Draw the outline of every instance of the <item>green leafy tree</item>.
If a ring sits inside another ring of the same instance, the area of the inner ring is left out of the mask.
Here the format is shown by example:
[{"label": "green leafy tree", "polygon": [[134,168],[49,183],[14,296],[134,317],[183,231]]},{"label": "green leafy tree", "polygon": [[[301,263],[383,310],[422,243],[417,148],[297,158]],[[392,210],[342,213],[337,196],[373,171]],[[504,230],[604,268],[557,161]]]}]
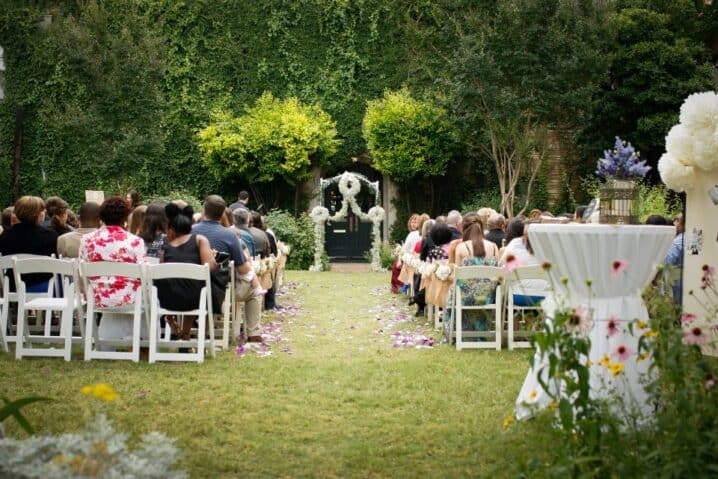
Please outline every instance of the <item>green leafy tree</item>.
[{"label": "green leafy tree", "polygon": [[[650,1],[620,1],[610,20],[611,27],[615,34],[614,42],[610,49],[608,73],[594,102],[591,116],[582,135],[588,151],[584,156],[592,160],[598,157],[602,149],[611,144],[615,135],[628,139],[654,167],[664,149],[665,135],[676,122],[680,105],[689,94],[714,88],[714,70],[707,45],[709,38],[718,28],[718,2],[708,5],[690,0],[660,0]],[[588,172],[593,172],[594,161],[588,163]]]},{"label": "green leafy tree", "polygon": [[572,128],[585,116],[585,105],[596,88],[604,63],[601,59],[602,10],[595,2],[587,0],[506,0],[495,4],[492,9],[480,8],[470,9],[456,23],[460,33],[459,47],[450,62],[446,78],[453,94],[454,108],[468,151],[490,158],[494,165],[501,194],[501,211],[512,217],[515,203],[519,187],[523,187],[524,208],[530,203],[532,186],[541,167],[546,149],[546,132],[548,128]]},{"label": "green leafy tree", "polygon": [[214,121],[197,134],[203,161],[218,178],[227,175],[241,176],[252,182],[268,182],[280,176],[293,186],[309,178],[312,165],[322,165],[334,154],[340,142],[336,137],[336,128],[332,118],[317,105],[304,105],[295,98],[281,100],[273,97],[271,93],[265,92],[243,115],[236,117],[226,112],[219,112],[214,115]]},{"label": "green leafy tree", "polygon": [[400,182],[406,181],[418,176],[428,177],[435,176],[442,176],[455,153],[456,141],[456,134],[444,110],[431,103],[414,99],[406,88],[395,92],[386,91],[382,99],[369,101],[362,126],[363,134],[376,169]]}]

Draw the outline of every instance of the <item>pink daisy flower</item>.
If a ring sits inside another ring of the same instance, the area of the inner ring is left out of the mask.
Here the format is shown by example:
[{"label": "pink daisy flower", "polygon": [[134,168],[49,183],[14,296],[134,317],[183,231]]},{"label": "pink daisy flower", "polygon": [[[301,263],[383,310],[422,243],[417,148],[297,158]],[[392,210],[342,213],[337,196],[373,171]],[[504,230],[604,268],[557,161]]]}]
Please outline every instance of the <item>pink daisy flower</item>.
[{"label": "pink daisy flower", "polygon": [[633,351],[626,344],[620,343],[616,348],[612,354],[612,356],[617,358],[620,361],[624,361],[629,358]]},{"label": "pink daisy flower", "polygon": [[715,385],[715,380],[714,378],[710,378],[706,380],[704,384],[704,388],[707,390],[712,389]]},{"label": "pink daisy flower", "polygon": [[508,254],[506,260],[504,267],[504,272],[510,273],[514,271],[515,269],[524,265],[523,261],[522,261],[513,254]]},{"label": "pink daisy flower", "polygon": [[701,345],[706,342],[707,338],[702,328],[698,326],[694,326],[689,330],[684,333],[683,340],[685,344]]},{"label": "pink daisy flower", "polygon": [[619,320],[616,316],[612,316],[608,318],[607,327],[607,333],[610,338],[619,332]]},{"label": "pink daisy flower", "polygon": [[696,315],[692,313],[684,313],[681,318],[682,323],[687,324],[691,323],[697,319]]},{"label": "pink daisy flower", "polygon": [[629,264],[627,260],[623,259],[619,260],[614,260],[612,264],[612,268],[611,275],[613,278],[617,278],[621,273],[627,269],[628,265]]}]

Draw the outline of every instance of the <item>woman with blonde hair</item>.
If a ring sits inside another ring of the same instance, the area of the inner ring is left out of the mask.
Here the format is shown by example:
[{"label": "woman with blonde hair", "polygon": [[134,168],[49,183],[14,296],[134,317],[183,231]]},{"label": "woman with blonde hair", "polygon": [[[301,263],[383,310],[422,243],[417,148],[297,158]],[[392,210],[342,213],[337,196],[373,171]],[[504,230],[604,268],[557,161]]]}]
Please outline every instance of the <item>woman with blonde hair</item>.
[{"label": "woman with blonde hair", "polygon": [[138,236],[141,234],[146,215],[147,205],[143,205],[141,204],[134,208],[129,218],[128,222],[129,224],[128,231],[133,234]]}]

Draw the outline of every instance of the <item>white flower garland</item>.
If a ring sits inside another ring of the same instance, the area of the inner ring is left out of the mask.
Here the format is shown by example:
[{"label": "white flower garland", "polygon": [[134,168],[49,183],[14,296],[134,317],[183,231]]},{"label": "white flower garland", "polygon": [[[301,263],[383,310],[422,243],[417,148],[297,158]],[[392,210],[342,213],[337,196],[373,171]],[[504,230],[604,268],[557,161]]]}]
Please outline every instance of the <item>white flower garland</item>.
[{"label": "white flower garland", "polygon": [[701,173],[718,169],[718,95],[713,92],[695,93],[687,97],[680,110],[680,122],[671,129],[666,138],[666,152],[659,161],[658,168],[662,179],[669,188],[680,192],[691,188],[697,176]]},{"label": "white flower garland", "polygon": [[[373,271],[382,271],[380,252],[382,243],[381,234],[381,224],[385,218],[385,210],[379,206],[374,206],[366,214],[362,211],[356,200],[356,195],[361,191],[361,181],[369,181],[348,171],[338,177],[339,190],[342,195],[342,206],[335,214],[330,216],[327,207],[317,206],[312,209],[310,217],[314,223],[315,247],[314,264],[310,267],[310,271],[322,271],[322,257],[324,252],[325,238],[325,221],[335,222],[346,218],[349,208],[362,222],[369,222],[373,224],[372,230],[373,238],[371,251]],[[320,180],[323,185],[325,180]]]}]

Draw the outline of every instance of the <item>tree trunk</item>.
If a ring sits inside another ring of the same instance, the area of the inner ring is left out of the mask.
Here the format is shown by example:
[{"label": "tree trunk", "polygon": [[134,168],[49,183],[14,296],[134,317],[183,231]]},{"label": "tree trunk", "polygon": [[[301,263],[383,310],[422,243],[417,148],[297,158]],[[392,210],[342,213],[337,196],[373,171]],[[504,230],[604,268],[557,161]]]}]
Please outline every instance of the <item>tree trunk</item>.
[{"label": "tree trunk", "polygon": [[24,115],[23,106],[19,105],[16,108],[15,128],[14,137],[14,153],[12,171],[12,179],[11,202],[13,205],[20,196],[20,170],[22,150]]},{"label": "tree trunk", "polygon": [[297,217],[299,216],[299,207],[301,199],[301,184],[298,182],[295,186],[294,208],[294,216]]}]

